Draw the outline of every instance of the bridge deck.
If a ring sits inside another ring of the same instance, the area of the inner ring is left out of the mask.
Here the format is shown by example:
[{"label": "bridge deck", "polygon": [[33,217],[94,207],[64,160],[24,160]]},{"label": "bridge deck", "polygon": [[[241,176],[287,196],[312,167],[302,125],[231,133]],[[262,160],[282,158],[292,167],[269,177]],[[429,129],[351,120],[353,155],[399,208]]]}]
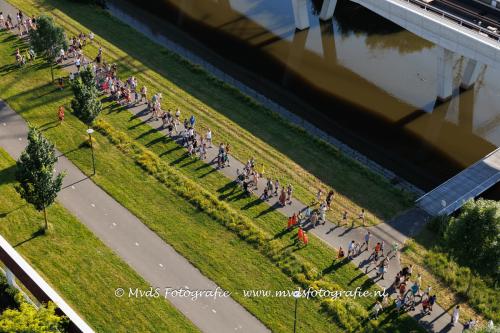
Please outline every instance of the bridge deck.
[{"label": "bridge deck", "polygon": [[433,216],[451,214],[461,207],[464,202],[479,195],[495,184],[500,181],[500,147],[490,154],[423,196],[417,200],[417,205]]}]

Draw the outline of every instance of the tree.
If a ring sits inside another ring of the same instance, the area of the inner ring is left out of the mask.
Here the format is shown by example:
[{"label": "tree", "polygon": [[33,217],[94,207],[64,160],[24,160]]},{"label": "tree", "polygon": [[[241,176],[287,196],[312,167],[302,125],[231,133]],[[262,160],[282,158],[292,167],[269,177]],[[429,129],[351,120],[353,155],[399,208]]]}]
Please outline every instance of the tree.
[{"label": "tree", "polygon": [[445,238],[446,244],[451,254],[460,262],[464,263],[478,271],[493,275],[498,274],[497,270],[500,256],[500,202],[480,199],[476,201],[470,200],[464,204],[458,217],[451,219],[448,227],[445,233]]},{"label": "tree", "polygon": [[0,317],[0,332],[20,332],[41,333],[66,332],[65,327],[68,321],[67,317],[62,317],[55,314],[55,307],[54,303],[50,302],[45,306],[41,307],[38,309],[26,302],[21,302],[19,309],[8,309],[4,311]]},{"label": "tree", "polygon": [[96,86],[94,73],[89,65],[82,71],[80,75],[72,84],[72,89],[74,94],[74,98],[71,102],[71,106],[76,116],[89,126],[100,113],[102,109],[102,105],[99,99],[99,93]]},{"label": "tree", "polygon": [[53,66],[59,51],[62,49],[66,50],[68,46],[65,34],[63,28],[56,25],[50,16],[42,15],[36,19],[36,29],[31,29],[29,33],[29,38],[31,47],[37,54],[41,54],[50,64],[51,70],[52,81],[54,81]]},{"label": "tree", "polygon": [[53,177],[54,166],[57,161],[54,147],[37,129],[31,128],[28,135],[28,145],[21,155],[17,163],[17,170],[16,177],[20,184],[16,188],[21,197],[29,203],[33,205],[35,209],[44,213],[45,229],[47,229],[48,224],[47,219],[46,208],[52,204],[61,188],[64,175],[60,173]]}]

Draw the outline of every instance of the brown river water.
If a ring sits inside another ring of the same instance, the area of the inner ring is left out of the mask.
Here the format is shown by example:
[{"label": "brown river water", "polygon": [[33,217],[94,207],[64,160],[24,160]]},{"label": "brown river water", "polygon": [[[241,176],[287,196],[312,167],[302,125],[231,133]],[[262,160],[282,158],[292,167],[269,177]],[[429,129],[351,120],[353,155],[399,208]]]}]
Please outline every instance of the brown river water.
[{"label": "brown river water", "polygon": [[[318,16],[322,1],[309,1],[310,30],[296,31],[290,0],[161,0],[148,2],[136,0],[130,2],[113,0],[107,2],[111,13],[141,29],[150,29],[154,36],[172,38],[172,25],[230,64],[229,68],[243,68],[233,71],[236,78],[278,102],[424,190],[429,190],[500,146],[500,68],[485,67],[474,87],[466,91],[458,90],[460,74],[464,70],[466,62],[456,55],[454,71],[456,88],[453,98],[442,104],[436,100],[437,46],[403,29],[381,17],[349,1],[339,0],[334,18],[327,22],[320,21]],[[498,199],[500,195],[498,185],[485,196]]]}]

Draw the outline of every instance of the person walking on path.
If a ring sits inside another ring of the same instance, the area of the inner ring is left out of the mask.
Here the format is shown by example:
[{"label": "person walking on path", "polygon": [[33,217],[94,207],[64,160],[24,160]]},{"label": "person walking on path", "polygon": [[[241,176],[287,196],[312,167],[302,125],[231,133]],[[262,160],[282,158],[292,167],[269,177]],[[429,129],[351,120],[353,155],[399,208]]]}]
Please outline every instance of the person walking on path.
[{"label": "person walking on path", "polygon": [[330,190],[326,198],[326,204],[328,208],[329,210],[331,205],[331,204],[333,200],[335,192],[332,190]]},{"label": "person walking on path", "polygon": [[291,184],[288,184],[286,192],[287,192],[287,196],[286,201],[290,206],[292,203],[292,196],[293,188]]},{"label": "person walking on path", "polygon": [[452,315],[450,324],[453,326],[455,326],[459,319],[459,311],[460,307],[461,306],[457,305],[454,310]]},{"label": "person walking on path", "polygon": [[369,244],[371,236],[371,235],[370,231],[368,231],[364,238],[364,242],[365,240],[364,245],[366,246],[366,250],[370,249],[369,248]]},{"label": "person walking on path", "polygon": [[365,226],[365,211],[363,208],[358,216],[358,220],[359,218],[362,222],[362,225]]},{"label": "person walking on path", "polygon": [[286,204],[286,195],[285,190],[283,187],[281,190],[281,193],[279,197],[279,202],[282,207],[284,207]]},{"label": "person walking on path", "polygon": [[193,115],[192,114],[189,120],[190,126],[193,127],[194,127],[194,126],[196,122],[195,116]]},{"label": "person walking on path", "polygon": [[206,139],[208,146],[208,148],[212,148],[212,133],[209,127],[206,134]]},{"label": "person walking on path", "polygon": [[349,244],[348,248],[347,257],[350,261],[351,260],[354,254],[355,241],[353,239]]},{"label": "person walking on path", "polygon": [[348,214],[346,210],[345,209],[342,215],[342,219],[340,223],[339,221],[339,226],[343,225],[344,224],[348,225],[347,224],[347,222]]}]

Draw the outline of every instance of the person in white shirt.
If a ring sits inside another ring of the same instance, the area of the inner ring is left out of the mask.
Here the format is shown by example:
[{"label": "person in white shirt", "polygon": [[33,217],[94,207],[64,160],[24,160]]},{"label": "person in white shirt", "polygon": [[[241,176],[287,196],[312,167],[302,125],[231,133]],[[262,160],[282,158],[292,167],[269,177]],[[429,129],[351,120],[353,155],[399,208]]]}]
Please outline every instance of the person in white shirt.
[{"label": "person in white shirt", "polygon": [[209,148],[212,148],[212,133],[209,127],[208,130],[206,134],[206,138],[208,145]]}]

